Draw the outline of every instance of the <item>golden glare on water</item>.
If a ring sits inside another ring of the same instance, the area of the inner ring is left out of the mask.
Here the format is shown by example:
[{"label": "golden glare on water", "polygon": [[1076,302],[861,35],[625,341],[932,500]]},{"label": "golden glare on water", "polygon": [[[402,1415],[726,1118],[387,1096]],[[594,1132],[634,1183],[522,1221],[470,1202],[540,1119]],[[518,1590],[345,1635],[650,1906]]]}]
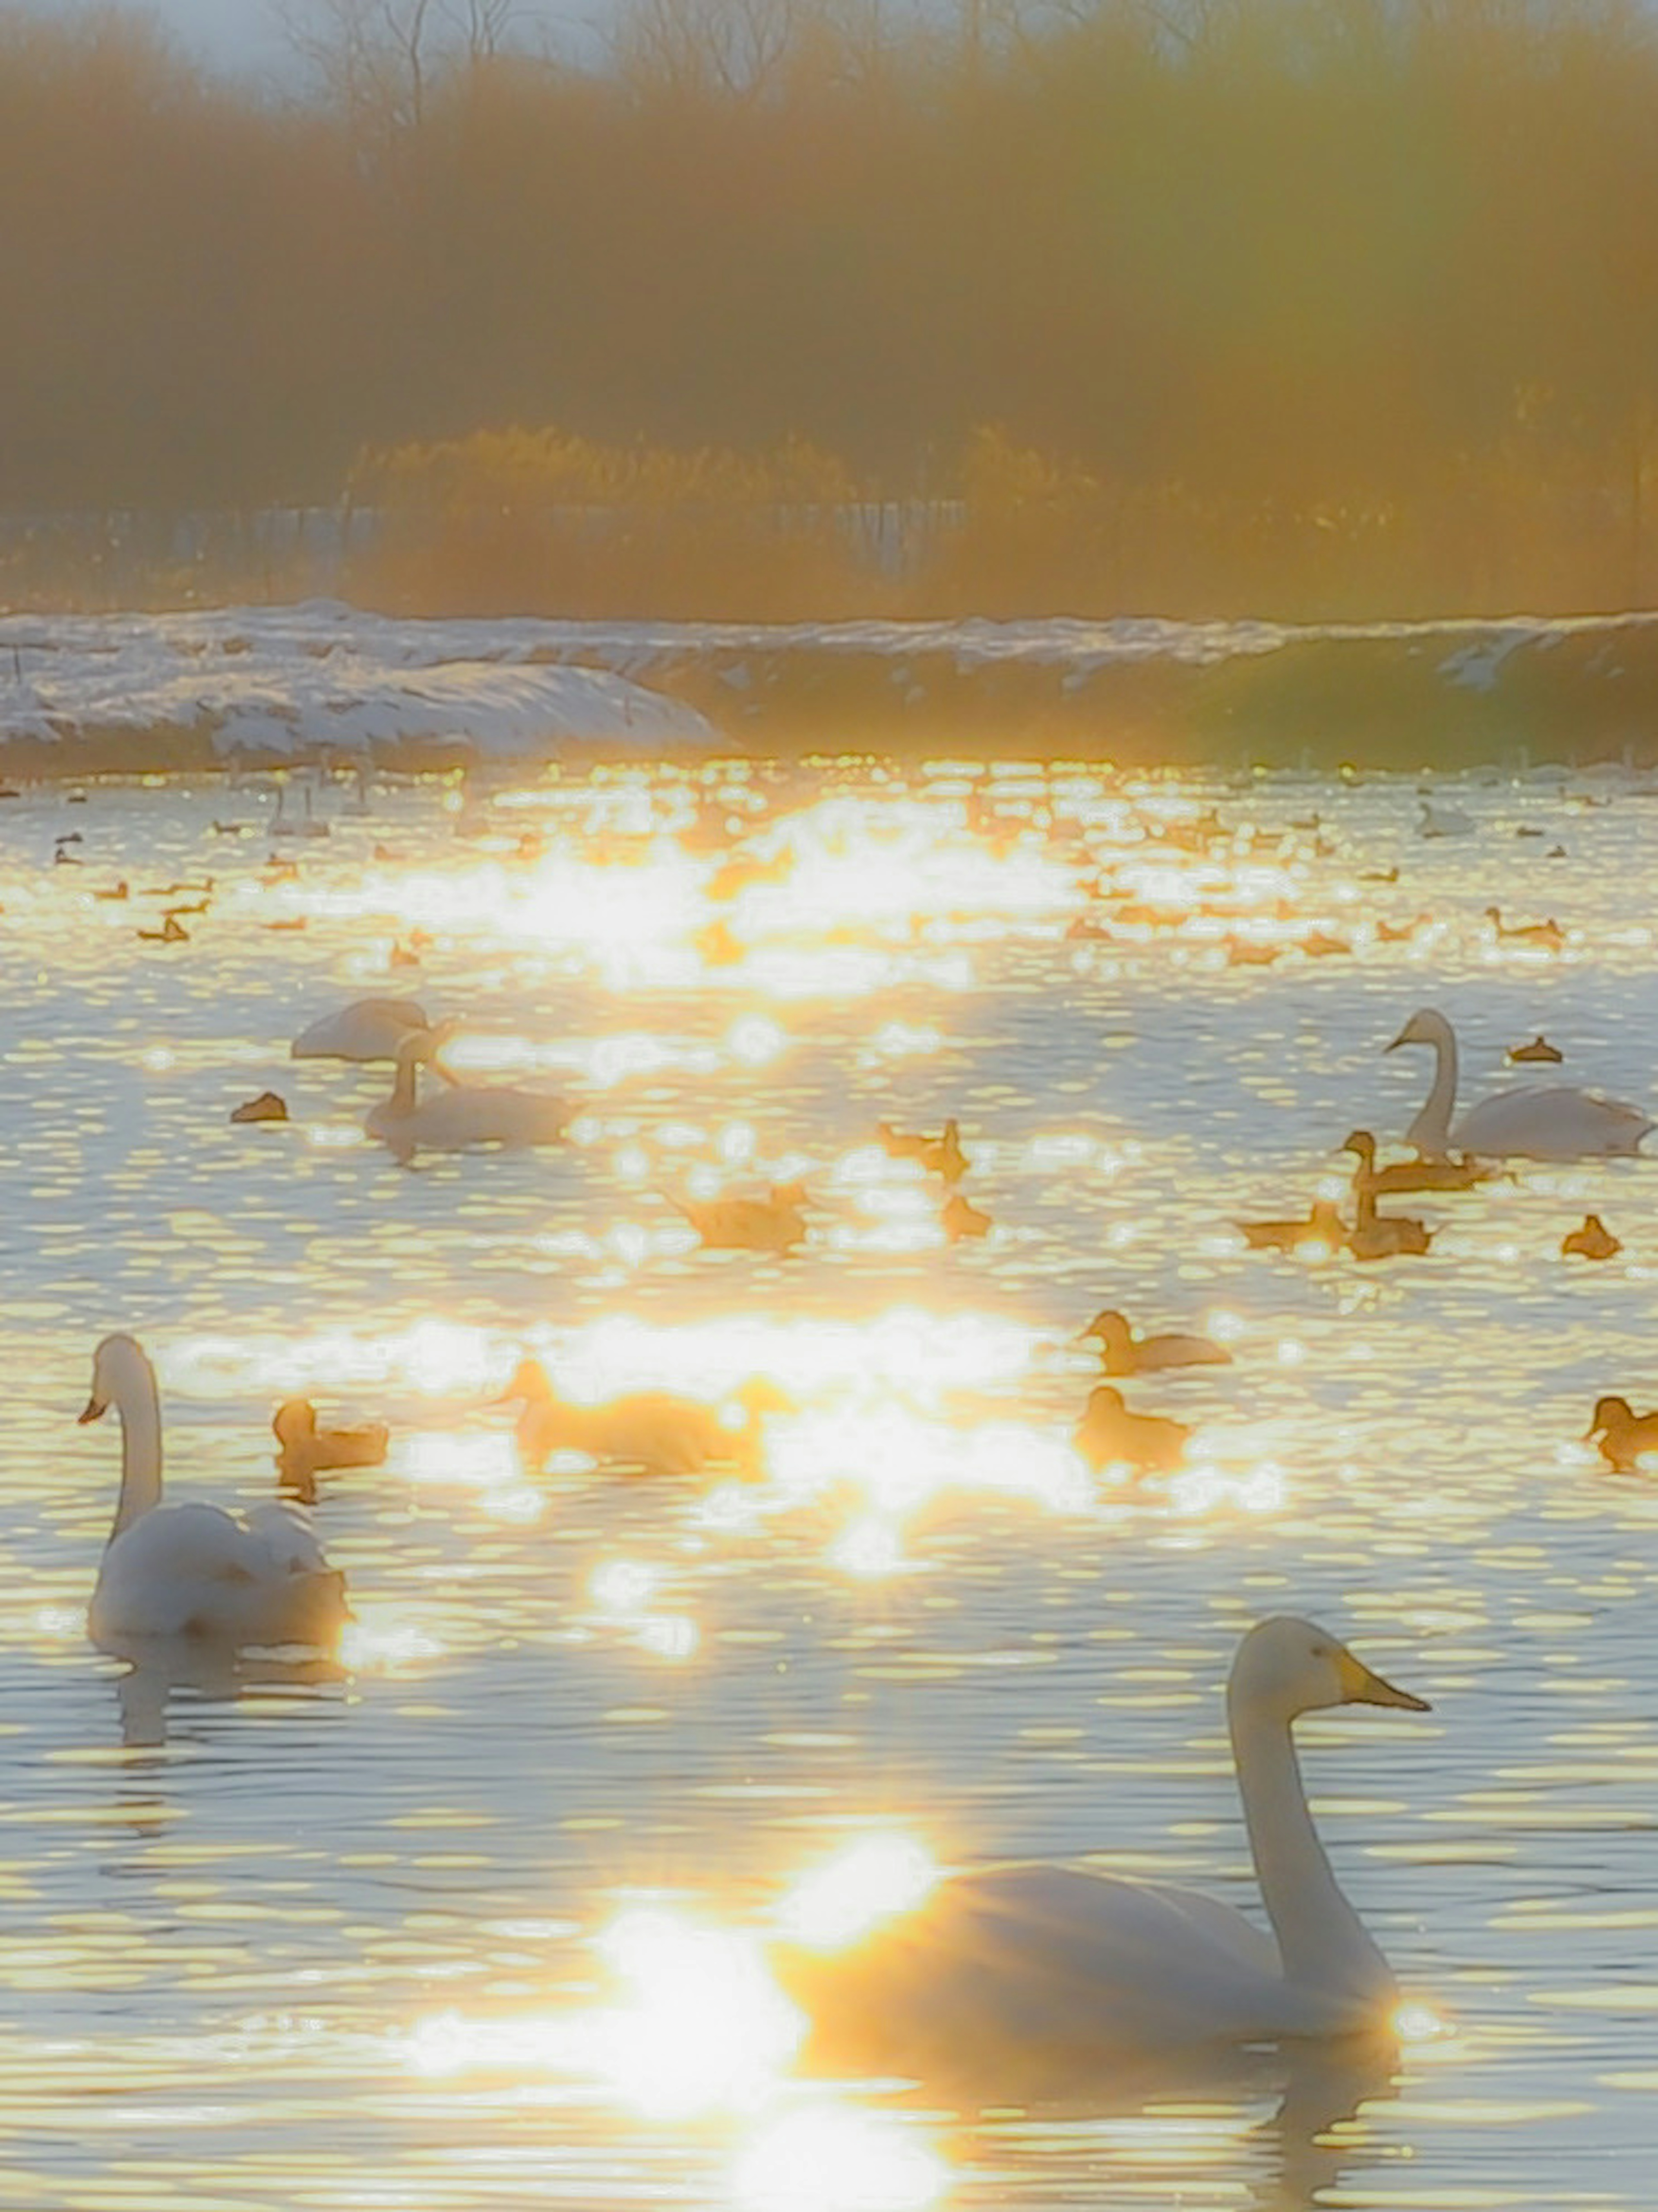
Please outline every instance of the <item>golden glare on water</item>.
[{"label": "golden glare on water", "polygon": [[[1642,1161],[1576,1160],[1402,1200],[1434,1229],[1430,1261],[1247,1249],[1237,1228],[1354,1203],[1342,1133],[1363,1125],[1396,1160],[1429,1071],[1383,1048],[1418,1004],[1455,1014],[1467,1101],[1507,1083],[1506,1052],[1546,1029],[1570,1054],[1564,1079],[1649,1098],[1650,932],[1625,911],[1645,877],[1642,808],[1568,803],[1553,778],[1467,780],[1476,836],[1417,844],[1413,779],[1121,775],[1099,761],[888,763],[855,753],[808,763],[597,764],[382,781],[355,823],[320,778],[332,834],[270,868],[254,823],[275,787],[94,779],[80,805],[81,870],[49,862],[68,800],[32,784],[0,810],[9,1022],[0,1048],[10,1496],[3,1867],[13,2025],[0,2034],[7,2202],[27,2212],[203,2201],[478,2212],[486,2201],[814,2212],[1057,2206],[1563,2204],[1589,2172],[1604,2212],[1645,2212],[1653,2076],[1633,2047],[1648,2019],[1654,1493],[1582,1437],[1598,1395],[1647,1404],[1654,1243]],[[1434,1705],[1432,1718],[1358,1711],[1303,1731],[1313,1812],[1337,1879],[1412,1997],[1378,2073],[1334,2051],[1257,2051],[1218,2081],[1084,2081],[1075,2105],[956,2104],[945,2085],[831,2065],[793,1991],[857,1970],[941,1881],[923,1831],[963,1870],[1061,1869],[1167,1881],[1264,1921],[1225,1725],[1226,1669],[1251,1620],[1303,1611]],[[303,1395],[325,1431],[385,1424],[384,1458],[319,1468],[308,1521],[353,1609],[336,1663],[94,1652],[86,1618],[120,1477],[117,1419],[77,1430],[95,1340],[136,1329],[159,1370],[168,1499],[256,1513],[277,1494],[273,1413]],[[364,1130],[392,1068],[288,1056],[300,1028],[351,999],[409,995],[443,1024],[452,1076],[556,1093],[572,1110],[560,1144],[395,1157]],[[806,1233],[786,1251],[709,1247],[679,1208],[802,1183]],[[1129,1413],[1179,1437],[1162,1463],[1085,1463],[1074,1441],[1090,1393],[1108,1375]],[[1121,1373],[1083,1326],[1119,1307],[1138,1338],[1202,1331],[1210,1357]],[[1558,953],[1494,942],[1484,915],[1498,869],[1505,915],[1561,910]],[[163,886],[218,879],[186,942],[152,943]],[[1625,1243],[1616,1266],[1563,1261],[1561,1233],[1598,1206]],[[515,1382],[537,1361],[567,1426],[544,1451]],[[270,1087],[289,1118],[248,1128],[231,1110]],[[991,1234],[950,1241],[949,1195],[983,1210]]]}]

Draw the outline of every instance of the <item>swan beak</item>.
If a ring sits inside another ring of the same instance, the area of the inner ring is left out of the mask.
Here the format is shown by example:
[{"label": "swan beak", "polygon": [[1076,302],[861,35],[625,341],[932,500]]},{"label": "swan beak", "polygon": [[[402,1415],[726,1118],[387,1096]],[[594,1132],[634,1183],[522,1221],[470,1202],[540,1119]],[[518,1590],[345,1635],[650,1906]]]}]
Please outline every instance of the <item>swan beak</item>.
[{"label": "swan beak", "polygon": [[100,1401],[95,1395],[89,1399],[85,1407],[77,1418],[77,1425],[83,1425],[97,1421],[107,1409],[107,1401]]},{"label": "swan beak", "polygon": [[1339,1663],[1345,1701],[1419,1711],[1432,1711],[1429,1702],[1387,1681],[1349,1651],[1344,1651]]},{"label": "swan beak", "polygon": [[1402,1031],[1384,1048],[1384,1053],[1388,1053],[1400,1048],[1410,1041],[1406,1033]]}]

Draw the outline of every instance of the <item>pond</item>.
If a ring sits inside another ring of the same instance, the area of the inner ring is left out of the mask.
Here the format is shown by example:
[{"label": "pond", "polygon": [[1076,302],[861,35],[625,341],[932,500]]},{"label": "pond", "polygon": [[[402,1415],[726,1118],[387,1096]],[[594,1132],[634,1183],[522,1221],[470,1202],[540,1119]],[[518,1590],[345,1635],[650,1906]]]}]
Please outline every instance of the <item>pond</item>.
[{"label": "pond", "polygon": [[[1346,1199],[1355,1127],[1397,1148],[1428,1090],[1429,1054],[1383,1049],[1421,1006],[1455,1022],[1465,1101],[1539,1075],[1651,1103],[1658,1016],[1649,896],[1652,799],[1629,774],[1470,775],[1435,787],[1440,837],[1404,778],[1125,776],[1090,761],[898,763],[849,755],[313,783],[314,836],[270,839],[271,781],[139,777],[29,787],[0,809],[0,1303],[7,1343],[0,1884],[0,2205],[428,2211],[665,2203],[761,2212],[899,2212],[905,2207],[1638,2207],[1650,2203],[1657,2008],[1658,1491],[1583,1440],[1597,1397],[1654,1391],[1652,1164],[1642,1158],[1516,1165],[1471,1188],[1385,1201],[1428,1224],[1424,1255],[1251,1249],[1236,1225]],[[1310,1616],[1432,1711],[1341,1707],[1300,1723],[1304,1778],[1336,1876],[1394,1970],[1405,2000],[1396,2048],[1262,2050],[1192,2073],[1105,2071],[1056,2098],[817,2068],[774,1972],[773,1938],[817,1907],[893,1908],[935,1869],[1049,1860],[1189,1884],[1262,1917],[1228,1746],[1224,1686],[1242,1631],[1274,1613]],[[84,1620],[119,1479],[116,1421],[76,1428],[101,1337],[136,1335],[160,1375],[170,1500],[268,1501],[279,1401],[390,1428],[385,1463],[323,1474],[313,1518],[355,1613],[338,1662],[132,1664],[93,1649]],[[392,1152],[363,1127],[392,1069],[288,1055],[305,1025],[352,1000],[392,995],[450,1020],[453,1072],[561,1093],[568,1133],[537,1150]],[[656,1389],[714,1404],[746,1432],[747,1465],[640,1474],[571,1449],[526,1464],[502,1390],[530,1356],[579,1404]],[[1131,1409],[1187,1427],[1170,1468],[1090,1468],[1072,1439],[1101,1364],[1078,1332],[1104,1306],[1145,1331],[1201,1331],[1230,1358],[1122,1382]],[[804,1235],[783,1251],[704,1248],[682,1207],[800,1182]],[[975,1234],[947,1234],[944,1177],[880,1141],[957,1120]],[[1559,1249],[1590,1211],[1623,1241],[1599,1262]],[[1565,1054],[1558,1070],[1505,1062],[1540,1032]],[[247,1126],[231,1111],[269,1088],[288,1118]],[[1497,934],[1503,927],[1557,919],[1560,945]]]}]

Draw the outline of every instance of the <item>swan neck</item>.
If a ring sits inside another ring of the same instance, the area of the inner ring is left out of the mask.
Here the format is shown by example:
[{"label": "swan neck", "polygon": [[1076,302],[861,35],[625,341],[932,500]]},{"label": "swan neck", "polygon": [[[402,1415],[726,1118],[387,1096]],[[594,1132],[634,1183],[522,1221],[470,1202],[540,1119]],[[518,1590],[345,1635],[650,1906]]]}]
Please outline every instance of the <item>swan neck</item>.
[{"label": "swan neck", "polygon": [[396,1063],[391,1101],[391,1111],[398,1117],[404,1118],[414,1114],[416,1098],[416,1079],[415,1062],[412,1055],[400,1055]]},{"label": "swan neck", "polygon": [[162,1447],[159,1395],[153,1371],[146,1369],[125,1379],[115,1401],[122,1428],[122,1468],[120,1489],[110,1536],[112,1542],[159,1503],[162,1493]]},{"label": "swan neck", "polygon": [[1392,1990],[1392,1978],[1385,1962],[1337,1883],[1308,1807],[1291,1729],[1287,1721],[1242,1709],[1230,1703],[1229,1719],[1245,1819],[1263,1900],[1276,1935],[1286,1983],[1313,1991],[1365,2000]]},{"label": "swan neck", "polygon": [[1434,1079],[1427,1101],[1411,1126],[1408,1136],[1425,1157],[1444,1158],[1447,1154],[1458,1081],[1457,1048],[1454,1033],[1447,1030],[1432,1038],[1436,1063]]}]

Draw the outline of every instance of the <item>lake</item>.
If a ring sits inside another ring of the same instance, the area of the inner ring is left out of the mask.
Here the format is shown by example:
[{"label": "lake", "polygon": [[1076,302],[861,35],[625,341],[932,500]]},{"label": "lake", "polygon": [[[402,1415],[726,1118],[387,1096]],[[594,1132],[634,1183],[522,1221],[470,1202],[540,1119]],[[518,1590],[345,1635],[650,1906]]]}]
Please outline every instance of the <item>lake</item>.
[{"label": "lake", "polygon": [[[1595,1398],[1658,1387],[1651,1162],[1527,1165],[1468,1190],[1388,1201],[1430,1224],[1430,1252],[1383,1261],[1248,1249],[1235,1225],[1344,1195],[1355,1125],[1396,1146],[1428,1090],[1427,1055],[1382,1050],[1418,1006],[1455,1021],[1466,1100],[1539,1074],[1651,1105],[1658,1034],[1650,855],[1658,810],[1631,773],[1468,773],[1433,790],[1455,834],[1427,838],[1408,778],[1127,776],[1090,761],[895,763],[853,753],[799,763],[685,762],[318,782],[319,836],[271,842],[272,779],[140,777],[30,786],[0,808],[0,1300],[9,1346],[0,1879],[0,2204],[49,2212],[679,2206],[772,2212],[1092,2207],[1631,2208],[1651,2203],[1658,1929],[1658,1490],[1582,1441]],[[1394,1968],[1406,2002],[1396,2055],[1260,2052],[1197,2078],[1098,2082],[1055,2105],[814,2073],[764,1948],[834,1867],[906,1881],[920,1869],[1054,1858],[1186,1881],[1260,1914],[1225,1732],[1223,1686],[1241,1632],[1272,1613],[1309,1614],[1433,1711],[1341,1709],[1301,1723],[1303,1773],[1336,1875]],[[115,1422],[76,1428],[100,1337],[137,1335],[161,1376],[170,1495],[248,1506],[273,1494],[271,1413],[289,1395],[392,1430],[384,1466],[324,1475],[315,1522],[355,1611],[342,1663],[136,1671],[89,1645],[83,1618],[117,1492]],[[288,1055],[301,1027],[351,999],[405,994],[458,1024],[457,1066],[564,1093],[574,1118],[556,1147],[394,1158],[362,1127],[391,1071]],[[500,1391],[528,1353],[580,1401],[658,1388],[726,1405],[759,1377],[758,1480],[631,1474],[570,1455],[526,1471]],[[1191,1426],[1179,1471],[1139,1480],[1084,1468],[1070,1439],[1098,1369],[1077,1333],[1099,1308],[1218,1340],[1231,1362],[1125,1382],[1130,1404]],[[799,1179],[809,1194],[805,1241],[784,1255],[702,1249],[675,1203]],[[985,1234],[949,1240],[939,1177],[883,1149],[877,1125],[934,1133],[956,1116]],[[1609,1261],[1562,1257],[1561,1237],[1594,1210],[1624,1241]],[[1546,1032],[1561,1068],[1510,1068],[1504,1051]],[[233,1125],[231,1109],[270,1087],[289,1120]],[[1504,925],[1558,918],[1562,950],[1495,934]]]}]

